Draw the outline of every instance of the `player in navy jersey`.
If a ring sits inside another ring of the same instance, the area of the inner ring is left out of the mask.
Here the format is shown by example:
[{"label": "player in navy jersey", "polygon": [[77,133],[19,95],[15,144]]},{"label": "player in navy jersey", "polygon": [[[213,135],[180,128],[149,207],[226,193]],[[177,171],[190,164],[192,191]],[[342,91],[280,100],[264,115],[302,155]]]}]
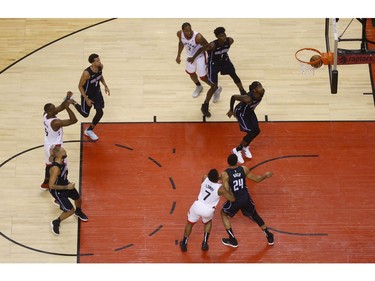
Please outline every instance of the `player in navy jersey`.
[{"label": "player in navy jersey", "polygon": [[[74,214],[78,218],[83,221],[87,221],[88,217],[82,212],[81,205],[82,201],[80,196],[78,192],[75,188],[75,183],[68,181],[68,171],[67,166],[64,161],[67,156],[66,150],[60,146],[56,146],[51,149],[51,159],[52,165],[50,169],[50,176],[49,180],[50,192],[53,197],[59,202],[60,208],[62,212],[59,217],[51,222],[52,232],[56,235],[60,234],[59,228],[61,222],[69,217]],[[75,201],[76,210],[73,206],[69,199],[69,198]]]},{"label": "player in navy jersey", "polygon": [[[242,95],[232,95],[230,102],[230,109],[227,114],[229,118],[234,114],[240,126],[240,130],[246,133],[241,142],[237,147],[232,149],[232,153],[236,154],[238,159],[238,163],[244,163],[244,160],[242,156],[242,151],[247,159],[252,157],[249,146],[252,141],[260,134],[260,130],[258,120],[254,110],[259,104],[262,100],[265,92],[265,90],[260,82],[254,81],[249,87],[249,93]],[[241,102],[236,105],[235,109],[233,109],[235,101]]]},{"label": "player in navy jersey", "polygon": [[[214,33],[217,39],[209,43],[205,48],[208,53],[208,77],[209,81],[213,84],[213,87],[217,87],[218,83],[218,74],[221,73],[221,75],[229,75],[232,79],[238,88],[241,94],[245,94],[246,92],[243,87],[241,80],[238,76],[236,72],[235,68],[229,57],[228,52],[231,46],[234,42],[234,39],[226,36],[225,29],[224,27],[219,27],[214,30]],[[209,104],[205,102],[202,106],[202,111],[208,111]]]},{"label": "player in navy jersey", "polygon": [[95,115],[90,126],[83,133],[94,141],[98,140],[98,136],[93,131],[95,127],[99,122],[103,116],[104,100],[100,86],[100,82],[104,85],[106,94],[109,96],[110,95],[110,91],[105,81],[103,74],[102,75],[103,66],[98,55],[96,54],[91,54],[87,60],[92,64],[84,70],[81,76],[79,83],[78,88],[81,94],[81,105],[75,103],[74,105],[77,110],[82,116],[86,118],[89,116],[92,105],[96,111]]},{"label": "player in navy jersey", "polygon": [[226,201],[223,206],[221,213],[223,223],[226,230],[229,235],[229,238],[222,238],[222,244],[233,247],[238,247],[238,243],[231,227],[229,217],[234,217],[241,209],[242,214],[258,224],[266,236],[269,245],[274,245],[274,236],[268,229],[262,218],[258,214],[255,207],[246,185],[246,178],[258,183],[264,180],[264,179],[272,177],[273,173],[269,171],[262,175],[253,175],[248,168],[244,166],[237,166],[237,157],[235,154],[231,154],[227,159],[229,166],[221,175],[222,183],[225,189],[230,190],[233,194],[235,198],[234,202]]}]

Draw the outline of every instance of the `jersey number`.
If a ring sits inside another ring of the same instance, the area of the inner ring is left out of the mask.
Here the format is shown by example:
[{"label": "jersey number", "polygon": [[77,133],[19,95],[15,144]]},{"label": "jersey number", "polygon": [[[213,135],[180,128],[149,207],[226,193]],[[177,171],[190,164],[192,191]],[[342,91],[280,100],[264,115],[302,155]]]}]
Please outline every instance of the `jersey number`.
[{"label": "jersey number", "polygon": [[233,183],[233,189],[234,191],[238,191],[239,189],[243,189],[244,187],[243,183],[243,179],[242,178],[240,179],[234,180]]},{"label": "jersey number", "polygon": [[205,200],[211,195],[211,192],[210,192],[206,190],[204,191],[208,194],[202,199]]}]

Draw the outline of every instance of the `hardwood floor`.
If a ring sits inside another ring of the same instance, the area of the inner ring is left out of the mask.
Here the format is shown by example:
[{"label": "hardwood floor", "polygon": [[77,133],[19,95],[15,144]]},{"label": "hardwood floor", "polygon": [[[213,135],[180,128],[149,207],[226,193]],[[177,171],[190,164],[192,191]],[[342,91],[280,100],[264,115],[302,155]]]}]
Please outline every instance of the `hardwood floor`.
[{"label": "hardwood floor", "polygon": [[[64,235],[56,238],[51,234],[49,220],[60,212],[52,203],[49,194],[39,190],[44,168],[43,149],[37,147],[43,144],[42,112],[46,102],[60,103],[68,90],[74,91],[74,98],[79,99],[78,81],[84,68],[88,66],[87,58],[90,53],[98,53],[105,67],[103,72],[112,94],[105,97],[106,104],[103,122],[153,122],[155,116],[158,121],[202,121],[201,107],[207,88],[206,84],[200,97],[194,99],[190,96],[195,87],[185,72],[183,62],[180,66],[175,62],[178,41],[176,34],[185,20],[169,18],[127,19],[121,18],[94,25],[107,19],[4,19],[0,20],[0,83],[1,87],[0,104],[0,175],[1,179],[0,202],[2,211],[0,215],[0,232],[10,238],[31,248],[54,252],[75,253],[77,244],[77,225],[75,220],[69,219],[64,227]],[[314,77],[301,76],[299,66],[294,57],[295,51],[303,47],[313,47],[325,51],[324,19],[274,19],[270,18],[236,19],[195,18],[189,19],[193,29],[202,33],[208,41],[214,40],[213,29],[219,26],[225,26],[227,35],[235,40],[229,54],[245,87],[255,80],[261,81],[266,89],[265,98],[256,111],[260,121],[306,121],[375,120],[375,110],[372,95],[362,95],[372,91],[367,65],[343,66],[339,68],[339,89],[336,95],[330,94],[327,68],[317,70]],[[76,263],[76,256],[47,255],[21,247],[0,236],[0,263]],[[212,117],[206,121],[236,121],[227,117],[230,96],[239,92],[229,76],[219,76],[219,83],[223,88],[220,102],[210,105]],[[69,154],[70,178],[79,180],[79,142],[65,144]],[[64,129],[64,140],[80,140],[80,126],[76,125]],[[91,25],[95,26],[73,34],[44,48],[40,48],[60,38]],[[348,32],[359,35],[360,27],[354,24]],[[91,122],[91,117],[84,119],[79,116],[79,122]],[[61,118],[68,116],[62,111]],[[343,24],[351,19],[342,19]]]}]

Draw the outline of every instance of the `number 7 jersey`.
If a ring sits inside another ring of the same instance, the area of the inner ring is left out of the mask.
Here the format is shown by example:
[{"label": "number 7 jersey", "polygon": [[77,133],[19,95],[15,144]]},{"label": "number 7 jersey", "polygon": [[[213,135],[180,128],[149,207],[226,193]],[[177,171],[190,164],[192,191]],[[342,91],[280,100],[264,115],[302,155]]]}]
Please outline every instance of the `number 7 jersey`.
[{"label": "number 7 jersey", "polygon": [[202,182],[200,192],[198,196],[198,200],[208,206],[214,208],[216,207],[220,199],[220,195],[218,195],[218,190],[221,186],[221,184],[211,182],[208,177]]}]

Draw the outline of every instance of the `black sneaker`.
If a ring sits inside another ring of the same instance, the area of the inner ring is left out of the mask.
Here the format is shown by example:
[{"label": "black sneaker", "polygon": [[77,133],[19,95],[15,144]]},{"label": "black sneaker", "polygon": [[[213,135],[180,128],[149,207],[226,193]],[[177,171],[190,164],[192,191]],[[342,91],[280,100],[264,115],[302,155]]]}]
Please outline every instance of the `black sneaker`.
[{"label": "black sneaker", "polygon": [[224,245],[236,248],[238,247],[238,243],[236,239],[234,238],[222,238],[222,242]]},{"label": "black sneaker", "polygon": [[208,107],[209,109],[209,105],[208,103],[204,103],[203,105],[202,103],[201,110],[202,112],[205,117],[211,117],[211,112],[210,114]]},{"label": "black sneaker", "polygon": [[60,221],[58,220],[53,220],[51,223],[52,231],[55,235],[59,235],[60,234],[59,230],[60,226]]},{"label": "black sneaker", "polygon": [[274,245],[274,236],[271,232],[267,231],[268,232],[265,232],[267,238],[268,244],[269,245]]},{"label": "black sneaker", "polygon": [[182,241],[181,240],[179,244],[182,252],[186,252],[187,250],[187,244],[186,244]]},{"label": "black sneaker", "polygon": [[60,207],[60,204],[58,200],[57,202],[56,198],[53,202],[54,204],[55,205],[59,207]]},{"label": "black sneaker", "polygon": [[80,210],[76,210],[74,214],[76,217],[83,221],[88,221],[88,217]]},{"label": "black sneaker", "polygon": [[202,244],[202,248],[201,246],[202,251],[208,251],[209,248],[208,243],[203,241]]}]

